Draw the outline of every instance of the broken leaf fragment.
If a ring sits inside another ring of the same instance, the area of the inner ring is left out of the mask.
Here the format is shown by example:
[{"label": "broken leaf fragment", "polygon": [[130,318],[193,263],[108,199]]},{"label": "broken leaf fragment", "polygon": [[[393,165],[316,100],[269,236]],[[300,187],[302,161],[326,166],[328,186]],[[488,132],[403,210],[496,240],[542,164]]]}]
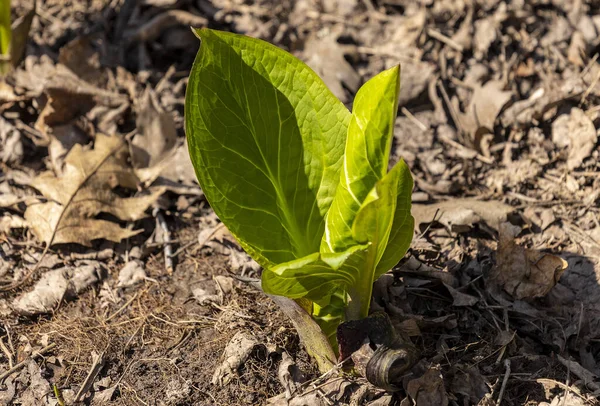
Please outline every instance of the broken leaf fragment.
[{"label": "broken leaf fragment", "polygon": [[519,228],[507,223],[502,223],[499,229],[499,241],[496,265],[491,272],[490,278],[514,298],[519,300],[543,297],[554,287],[568,266],[565,260],[557,256],[531,249],[527,249],[519,245],[515,241]]},{"label": "broken leaf fragment", "polygon": [[552,141],[560,148],[567,148],[568,152],[567,166],[570,171],[577,168],[583,163],[584,159],[588,158],[592,152],[597,141],[598,137],[593,121],[589,118],[583,110],[574,107],[569,114],[560,115],[552,124]]},{"label": "broken leaf fragment", "polygon": [[33,179],[31,186],[40,191],[49,201],[45,203],[29,205],[25,213],[25,217],[37,238],[49,245],[64,243],[77,243],[89,246],[94,239],[105,239],[116,242],[137,234],[141,231],[123,228],[115,222],[94,218],[101,213],[110,214],[123,221],[134,221],[143,218],[147,209],[164,192],[159,189],[150,194],[138,197],[120,197],[113,189],[119,187],[135,190],[138,180],[127,164],[127,152],[121,138],[97,134],[94,149],[86,150],[79,144],[75,145],[66,157],[62,173],[59,177],[50,171],[45,172]]}]

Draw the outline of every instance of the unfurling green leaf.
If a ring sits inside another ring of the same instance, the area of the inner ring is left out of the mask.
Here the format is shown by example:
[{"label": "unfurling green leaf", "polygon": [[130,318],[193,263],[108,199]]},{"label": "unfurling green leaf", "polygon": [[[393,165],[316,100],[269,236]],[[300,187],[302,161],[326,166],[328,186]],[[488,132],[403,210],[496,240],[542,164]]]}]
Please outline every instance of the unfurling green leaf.
[{"label": "unfurling green leaf", "polygon": [[263,266],[262,287],[267,293],[312,301],[312,315],[335,344],[335,329],[341,320],[365,317],[368,313],[373,281],[397,263],[406,252],[412,239],[413,219],[410,213],[412,179],[407,165],[401,161],[387,172],[400,83],[400,67],[396,66],[372,78],[357,93],[352,113],[331,93],[313,71],[295,57],[263,41],[224,32],[203,29],[196,31],[202,42],[189,81],[185,104],[186,128],[191,157],[200,183],[212,208],[248,253]]}]

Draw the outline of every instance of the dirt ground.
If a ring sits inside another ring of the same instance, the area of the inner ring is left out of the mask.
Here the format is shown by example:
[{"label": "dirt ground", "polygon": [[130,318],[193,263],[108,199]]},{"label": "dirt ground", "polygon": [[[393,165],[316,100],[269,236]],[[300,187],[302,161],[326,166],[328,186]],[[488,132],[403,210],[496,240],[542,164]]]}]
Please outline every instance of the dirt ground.
[{"label": "dirt ground", "polygon": [[[597,138],[600,125],[600,2],[582,0],[47,0],[37,3],[22,63],[0,83],[0,405],[251,405],[256,404],[293,405],[599,405],[600,387],[600,145]],[[199,44],[188,26],[222,29],[261,38],[288,50],[308,63],[348,107],[362,82],[384,69],[401,62],[402,84],[392,159],[405,158],[414,176],[413,212],[416,222],[413,246],[402,262],[376,283],[372,310],[387,312],[397,330],[408,336],[420,352],[420,362],[404,377],[401,390],[388,393],[369,384],[365,378],[337,373],[321,377],[290,323],[269,298],[237,277],[258,278],[261,270],[239,247],[213,214],[196,182],[184,141],[183,112],[186,81]],[[31,13],[32,0],[12,0],[14,18]]]}]

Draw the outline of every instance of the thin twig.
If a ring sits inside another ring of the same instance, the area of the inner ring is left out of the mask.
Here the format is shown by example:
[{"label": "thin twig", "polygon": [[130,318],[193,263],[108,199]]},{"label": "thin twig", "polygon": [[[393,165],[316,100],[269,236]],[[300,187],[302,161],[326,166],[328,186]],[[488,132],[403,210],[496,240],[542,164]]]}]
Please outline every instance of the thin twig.
[{"label": "thin twig", "polygon": [[77,403],[90,389],[96,378],[100,372],[104,365],[105,360],[104,357],[104,352],[103,352],[93,358],[92,365],[85,379],[75,397],[74,403]]},{"label": "thin twig", "polygon": [[402,113],[414,123],[423,131],[427,131],[429,128],[415,117],[409,110],[402,106],[401,111]]},{"label": "thin twig", "polygon": [[12,368],[14,365],[14,357],[12,353],[4,343],[3,339],[0,336],[0,347],[4,353],[8,360],[9,366],[9,368]]},{"label": "thin twig", "polygon": [[31,357],[24,360],[14,366],[7,371],[0,375],[0,383],[6,378],[15,372],[19,371],[21,369],[32,359],[36,359],[42,356],[56,347],[56,343],[53,343],[43,348],[39,351],[31,355]]},{"label": "thin twig", "polygon": [[446,104],[452,118],[457,128],[461,134],[464,133],[464,129],[456,111],[455,111],[454,107],[451,103],[450,99],[442,81],[439,79],[437,83],[440,90],[442,97]]},{"label": "thin twig", "polygon": [[427,34],[433,38],[438,40],[443,43],[460,52],[463,52],[464,49],[463,46],[452,39],[437,31],[431,28],[427,30]]},{"label": "thin twig", "polygon": [[104,321],[105,323],[108,322],[119,314],[126,308],[137,298],[138,294],[138,292],[136,292],[131,299],[127,301],[124,305],[112,314]]},{"label": "thin twig", "polygon": [[504,363],[505,368],[505,372],[503,380],[496,405],[499,406],[501,405],[502,400],[507,384],[509,378],[511,373],[511,366],[510,359],[506,359]]}]

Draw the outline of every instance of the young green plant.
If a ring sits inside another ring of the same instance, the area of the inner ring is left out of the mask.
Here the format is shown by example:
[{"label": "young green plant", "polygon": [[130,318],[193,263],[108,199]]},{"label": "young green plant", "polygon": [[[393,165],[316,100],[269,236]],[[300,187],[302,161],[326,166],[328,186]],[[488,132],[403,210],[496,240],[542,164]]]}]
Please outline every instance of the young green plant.
[{"label": "young green plant", "polygon": [[400,83],[400,67],[396,66],[375,76],[358,91],[351,114],[308,66],[290,54],[266,42],[244,36],[206,29],[194,31],[202,42],[190,75],[185,105],[185,119],[190,155],[203,191],[212,208],[242,246],[263,268],[262,287],[265,292],[295,299],[311,312],[335,348],[335,331],[341,321],[361,319],[368,315],[374,281],[394,266],[406,253],[413,236],[413,219],[410,213],[412,178],[407,166],[402,159],[388,172],[389,159]]},{"label": "young green plant", "polygon": [[11,23],[10,0],[0,0],[0,75],[5,74],[10,68],[10,50],[12,34],[11,27]]}]

